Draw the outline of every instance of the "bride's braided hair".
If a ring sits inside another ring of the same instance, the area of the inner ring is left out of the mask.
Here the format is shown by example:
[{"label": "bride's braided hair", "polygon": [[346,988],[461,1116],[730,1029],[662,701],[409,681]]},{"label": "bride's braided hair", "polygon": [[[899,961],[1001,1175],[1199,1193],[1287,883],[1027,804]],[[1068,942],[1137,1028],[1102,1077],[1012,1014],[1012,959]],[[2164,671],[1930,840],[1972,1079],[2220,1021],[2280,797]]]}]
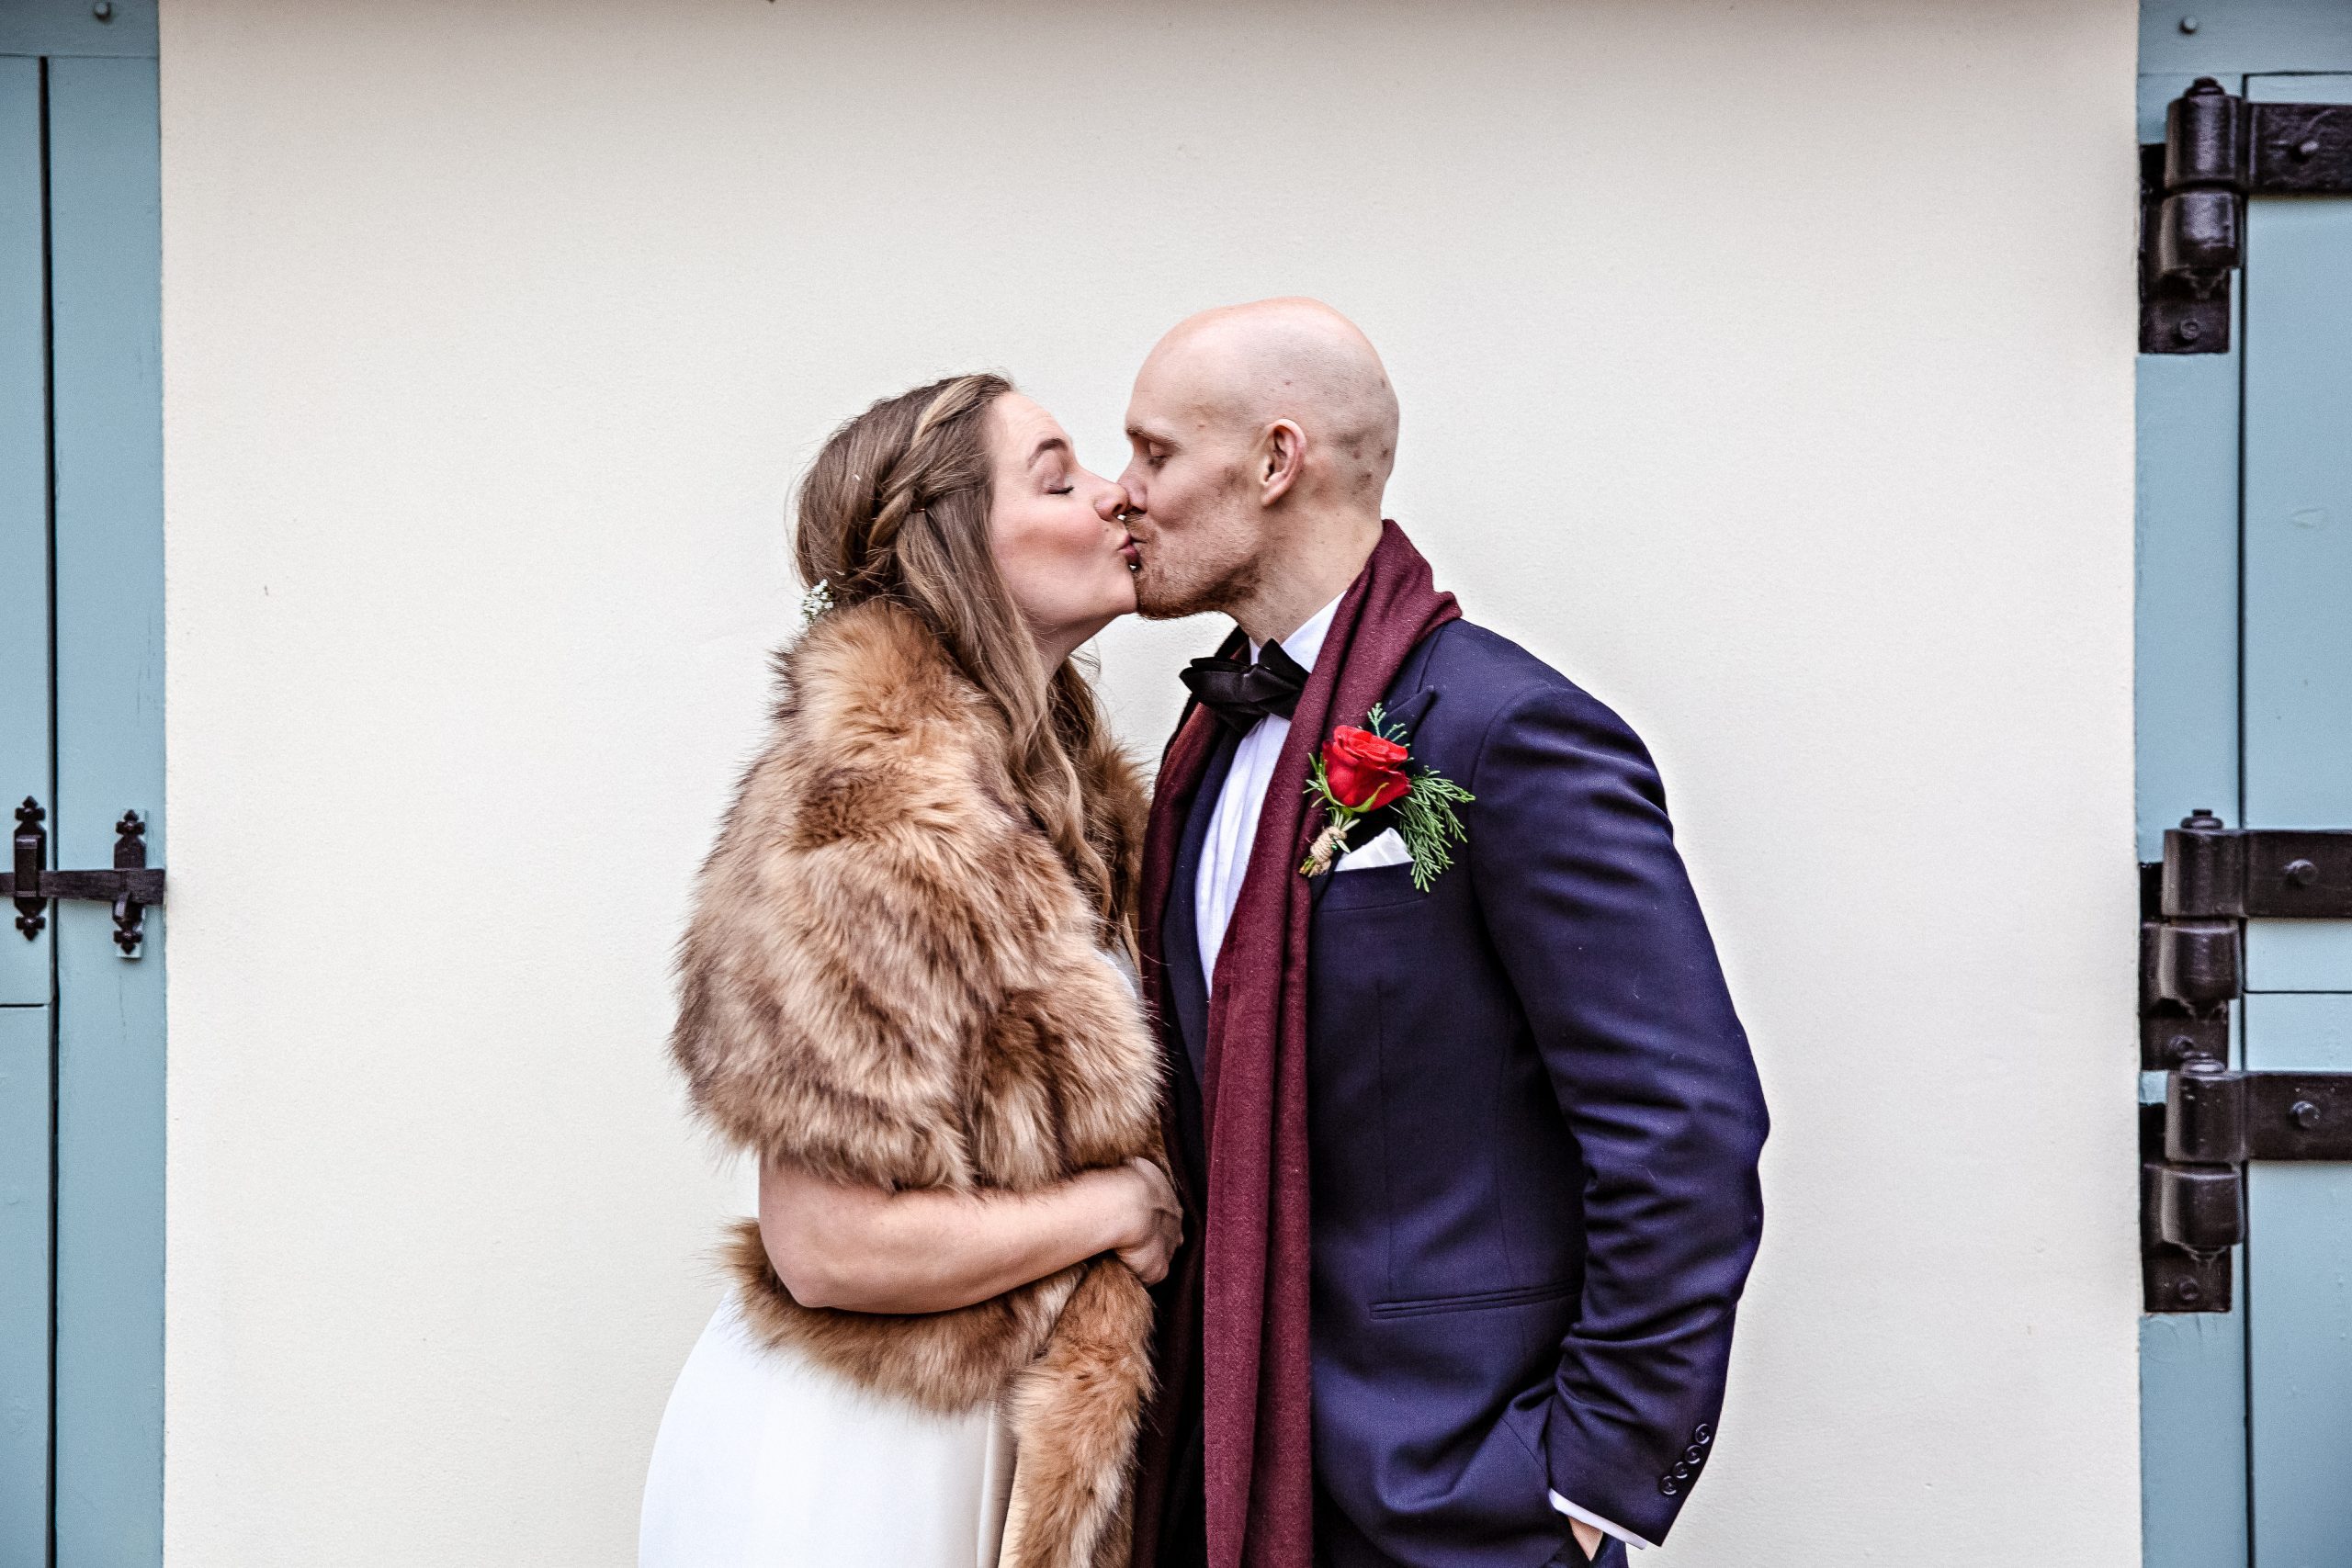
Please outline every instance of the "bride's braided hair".
[{"label": "bride's braided hair", "polygon": [[1050,839],[1114,933],[1131,941],[1136,856],[1091,817],[1081,775],[1116,750],[1084,675],[1069,660],[1041,681],[1035,644],[1000,576],[990,547],[989,408],[1012,383],[984,372],[944,379],[877,402],[837,430],[820,453],[797,491],[795,561],[805,584],[824,582],[838,607],[882,597],[910,609],[925,622],[966,674],[1002,710],[1011,735],[1007,761],[1023,806]]}]

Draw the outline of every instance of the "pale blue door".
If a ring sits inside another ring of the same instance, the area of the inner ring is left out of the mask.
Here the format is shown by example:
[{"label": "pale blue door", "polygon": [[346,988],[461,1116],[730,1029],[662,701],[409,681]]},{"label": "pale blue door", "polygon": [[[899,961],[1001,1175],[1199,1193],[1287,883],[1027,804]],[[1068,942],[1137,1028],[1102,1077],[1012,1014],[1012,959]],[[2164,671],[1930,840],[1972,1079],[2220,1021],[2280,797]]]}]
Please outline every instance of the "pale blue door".
[{"label": "pale blue door", "polygon": [[[2228,352],[2143,355],[2140,377],[2139,772],[2142,859],[2159,857],[2163,832],[2199,807],[2245,829],[2352,829],[2352,193],[2287,195],[2256,189],[2242,204],[2242,265],[2230,284]],[[2142,1319],[2144,1561],[2152,1568],[2345,1568],[2352,1563],[2352,1162],[2256,1159],[2244,1166],[2245,1206],[2232,1311],[2152,1314]],[[2142,141],[2163,141],[2165,107],[2203,76],[2251,104],[2352,105],[2352,0],[2240,0],[2217,6],[2143,6]],[[2243,936],[2244,991],[2230,1029],[2233,1065],[2251,1073],[2352,1072],[2352,920],[2248,920]],[[2283,148],[2289,160],[2314,167],[2337,157],[2350,117]]]},{"label": "pale blue door", "polygon": [[[51,800],[48,559],[48,468],[41,69],[39,60],[0,56],[0,581],[13,603],[0,617],[0,825],[10,825],[15,806],[28,797]],[[45,928],[28,941],[16,930],[14,907],[0,911],[0,1568],[46,1562],[51,1439],[51,933]]]},{"label": "pale blue door", "polygon": [[[2253,197],[2247,204],[2244,278],[2244,816],[2251,828],[2352,828],[2352,195]],[[2256,1162],[2248,1168],[2245,1276],[2253,1547],[2256,1568],[2337,1568],[2352,1562],[2352,1163]],[[2352,921],[2254,921],[2246,930],[2243,1054],[2248,1070],[2352,1070]],[[2352,74],[2253,74],[2244,87],[2250,101],[2352,104]]]},{"label": "pale blue door", "polygon": [[[0,828],[17,829],[19,803],[35,804],[49,871],[112,867],[119,819],[129,810],[144,820],[150,863],[164,863],[158,127],[153,0],[0,0]],[[34,901],[31,909],[0,902],[0,1568],[143,1568],[162,1560],[164,1175],[164,916],[148,912],[142,942],[124,953],[107,904]]]}]

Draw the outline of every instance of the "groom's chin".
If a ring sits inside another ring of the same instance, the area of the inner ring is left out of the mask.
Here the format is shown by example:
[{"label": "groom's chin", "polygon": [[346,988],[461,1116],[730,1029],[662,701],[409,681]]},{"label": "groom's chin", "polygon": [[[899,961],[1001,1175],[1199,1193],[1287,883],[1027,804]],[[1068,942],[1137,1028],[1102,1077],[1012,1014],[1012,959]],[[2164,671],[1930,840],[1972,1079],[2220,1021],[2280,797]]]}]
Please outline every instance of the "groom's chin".
[{"label": "groom's chin", "polygon": [[1216,607],[1206,604],[1157,600],[1139,594],[1136,613],[1141,619],[1153,622],[1180,620],[1212,612]]},{"label": "groom's chin", "polygon": [[1153,621],[1179,619],[1199,613],[1201,607],[1189,602],[1191,596],[1171,594],[1159,591],[1141,573],[1135,581],[1136,612],[1142,619]]},{"label": "groom's chin", "polygon": [[1241,599],[1239,573],[1204,582],[1199,581],[1171,585],[1163,579],[1156,581],[1148,570],[1136,577],[1136,615],[1148,621],[1176,620],[1220,611]]}]

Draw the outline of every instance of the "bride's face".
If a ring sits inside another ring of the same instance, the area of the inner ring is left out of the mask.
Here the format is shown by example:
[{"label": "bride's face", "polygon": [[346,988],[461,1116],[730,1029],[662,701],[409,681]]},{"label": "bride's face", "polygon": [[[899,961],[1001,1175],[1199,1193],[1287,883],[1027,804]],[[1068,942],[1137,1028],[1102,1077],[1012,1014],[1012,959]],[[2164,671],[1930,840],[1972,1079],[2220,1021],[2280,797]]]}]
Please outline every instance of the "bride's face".
[{"label": "bride's face", "polygon": [[1070,652],[1118,615],[1135,611],[1134,548],[1125,525],[1117,520],[1127,501],[1120,486],[1079,466],[1070,439],[1049,413],[1017,391],[996,397],[987,414],[992,471],[991,549],[1008,591],[1050,658]]}]

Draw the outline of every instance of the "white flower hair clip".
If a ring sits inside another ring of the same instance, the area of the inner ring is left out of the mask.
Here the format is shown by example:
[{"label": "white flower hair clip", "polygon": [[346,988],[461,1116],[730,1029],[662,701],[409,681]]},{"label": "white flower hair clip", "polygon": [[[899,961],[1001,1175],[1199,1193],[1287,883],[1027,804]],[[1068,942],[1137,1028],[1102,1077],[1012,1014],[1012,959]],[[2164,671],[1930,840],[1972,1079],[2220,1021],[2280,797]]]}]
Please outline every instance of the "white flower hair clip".
[{"label": "white flower hair clip", "polygon": [[801,622],[804,630],[821,615],[834,607],[834,601],[830,587],[830,580],[820,580],[804,593],[798,605]]}]

